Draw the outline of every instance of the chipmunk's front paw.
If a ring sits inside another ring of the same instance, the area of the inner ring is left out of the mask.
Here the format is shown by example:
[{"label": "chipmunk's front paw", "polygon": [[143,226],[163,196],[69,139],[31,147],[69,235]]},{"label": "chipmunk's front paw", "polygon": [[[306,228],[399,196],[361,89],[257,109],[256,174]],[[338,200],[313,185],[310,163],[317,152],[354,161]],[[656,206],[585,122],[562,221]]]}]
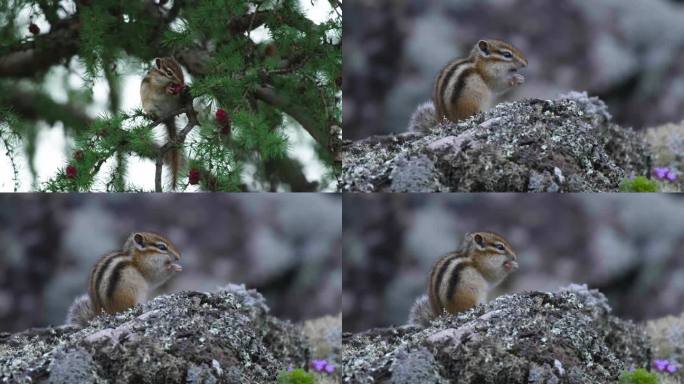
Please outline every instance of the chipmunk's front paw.
[{"label": "chipmunk's front paw", "polygon": [[171,83],[173,84],[169,84],[166,88],[166,92],[171,95],[178,95],[183,89],[184,88],[183,85],[175,83]]},{"label": "chipmunk's front paw", "polygon": [[509,85],[512,87],[523,84],[525,82],[525,78],[523,75],[516,73],[511,76],[509,80]]}]

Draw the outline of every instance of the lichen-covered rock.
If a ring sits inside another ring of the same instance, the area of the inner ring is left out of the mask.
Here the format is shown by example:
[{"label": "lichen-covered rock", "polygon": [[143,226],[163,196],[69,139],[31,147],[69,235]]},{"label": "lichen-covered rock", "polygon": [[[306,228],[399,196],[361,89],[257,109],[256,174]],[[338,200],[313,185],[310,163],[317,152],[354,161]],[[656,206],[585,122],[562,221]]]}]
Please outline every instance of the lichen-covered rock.
[{"label": "lichen-covered rock", "polygon": [[620,370],[648,366],[651,354],[647,338],[642,329],[630,322],[621,320],[611,315],[605,296],[584,286],[572,285],[556,293],[534,292],[503,296],[485,305],[481,305],[458,315],[446,315],[437,319],[428,327],[423,329],[409,326],[372,330],[355,335],[344,334],[344,383],[368,383],[377,382],[404,383],[407,372],[402,367],[410,365],[416,367],[416,374],[432,383],[605,383],[616,382]]},{"label": "lichen-covered rock", "polygon": [[503,103],[490,110],[458,123],[443,122],[424,134],[411,132],[394,136],[374,137],[348,144],[344,149],[342,191],[371,192],[399,191],[406,192],[451,191],[526,191],[542,192],[617,191],[622,178],[637,175],[648,175],[650,154],[642,138],[630,129],[613,124],[604,102],[583,93],[572,92],[555,100],[529,100],[511,103]]},{"label": "lichen-covered rock", "polygon": [[244,286],[230,285],[214,293],[184,292],[158,298],[119,314],[99,317],[82,329],[71,326],[27,330],[21,333],[0,335],[0,382],[20,382],[89,383],[93,382],[198,383],[274,383],[278,372],[293,367],[305,367],[308,363],[310,349],[300,327],[268,315],[268,309],[262,296],[254,290],[246,290]]}]

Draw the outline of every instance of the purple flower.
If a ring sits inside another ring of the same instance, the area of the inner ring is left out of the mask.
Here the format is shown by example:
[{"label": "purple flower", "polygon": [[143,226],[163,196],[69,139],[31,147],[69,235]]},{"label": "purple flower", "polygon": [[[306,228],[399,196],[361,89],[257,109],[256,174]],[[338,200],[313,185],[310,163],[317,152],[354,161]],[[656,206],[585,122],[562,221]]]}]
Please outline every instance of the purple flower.
[{"label": "purple flower", "polygon": [[335,367],[334,365],[329,363],[325,360],[313,360],[311,363],[311,368],[315,371],[321,373],[325,373],[323,372],[330,374],[334,372]]},{"label": "purple flower", "polygon": [[327,361],[325,360],[313,360],[311,363],[311,367],[317,372],[322,372],[324,371],[327,364]]},{"label": "purple flower", "polygon": [[663,181],[668,181],[672,182],[676,180],[677,179],[677,175],[675,171],[667,167],[658,167],[654,168],[652,173],[656,179]]},{"label": "purple flower", "polygon": [[654,369],[655,369],[660,372],[666,372],[673,373],[677,371],[678,370],[678,366],[664,359],[658,359],[654,360],[652,365]]},{"label": "purple flower", "polygon": [[666,360],[661,360],[657,359],[653,361],[653,368],[660,372],[664,372],[669,364],[670,363]]}]

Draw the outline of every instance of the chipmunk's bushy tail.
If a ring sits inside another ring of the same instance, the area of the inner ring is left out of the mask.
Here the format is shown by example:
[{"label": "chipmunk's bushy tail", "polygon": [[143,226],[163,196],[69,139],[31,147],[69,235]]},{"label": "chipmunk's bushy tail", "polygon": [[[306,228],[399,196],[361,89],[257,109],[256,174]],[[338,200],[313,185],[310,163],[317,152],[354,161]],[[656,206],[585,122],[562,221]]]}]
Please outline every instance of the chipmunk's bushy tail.
[{"label": "chipmunk's bushy tail", "polygon": [[435,317],[432,310],[430,305],[428,296],[424,294],[417,299],[413,305],[410,310],[408,322],[411,325],[416,325],[422,327],[428,327],[430,323]]},{"label": "chipmunk's bushy tail", "polygon": [[437,114],[434,105],[430,100],[418,106],[412,115],[410,121],[409,127],[409,131],[416,132],[428,132],[435,127],[439,123],[436,116]]},{"label": "chipmunk's bushy tail", "polygon": [[66,325],[71,325],[86,326],[90,320],[94,318],[95,314],[91,304],[90,299],[87,294],[83,294],[75,299],[71,306],[69,308],[66,320]]},{"label": "chipmunk's bushy tail", "polygon": [[[184,158],[182,152],[181,148],[172,148],[167,154],[165,160],[171,171],[171,186],[174,191],[177,188],[179,173],[183,165]],[[177,128],[176,128],[174,119],[173,117],[163,122],[167,131],[169,141],[175,140],[177,135]]]}]

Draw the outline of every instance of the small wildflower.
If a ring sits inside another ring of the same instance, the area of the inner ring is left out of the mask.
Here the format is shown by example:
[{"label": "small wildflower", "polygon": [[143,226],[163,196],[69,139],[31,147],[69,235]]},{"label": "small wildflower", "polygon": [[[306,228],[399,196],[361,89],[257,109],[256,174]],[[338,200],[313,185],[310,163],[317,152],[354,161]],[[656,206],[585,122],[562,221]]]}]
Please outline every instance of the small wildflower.
[{"label": "small wildflower", "polygon": [[320,373],[324,373],[331,374],[333,373],[335,369],[334,365],[329,363],[325,360],[313,360],[311,363],[311,368],[315,371]]},{"label": "small wildflower", "polygon": [[673,373],[677,371],[679,367],[675,364],[670,362],[670,361],[663,359],[657,359],[653,361],[652,366],[655,369],[660,372],[664,372]]},{"label": "small wildflower", "polygon": [[667,167],[657,167],[653,169],[653,174],[656,179],[663,181],[668,181],[672,182],[676,180],[677,176],[676,172],[673,170]]}]

